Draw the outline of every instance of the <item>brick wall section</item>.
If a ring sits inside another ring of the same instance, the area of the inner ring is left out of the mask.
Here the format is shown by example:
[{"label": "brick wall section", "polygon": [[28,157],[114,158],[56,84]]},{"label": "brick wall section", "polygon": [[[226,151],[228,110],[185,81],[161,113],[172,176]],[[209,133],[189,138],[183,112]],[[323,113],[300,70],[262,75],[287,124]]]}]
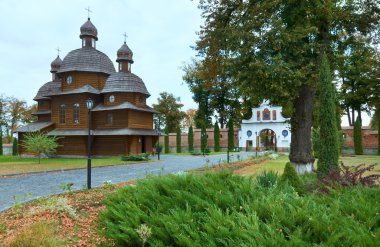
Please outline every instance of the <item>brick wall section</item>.
[{"label": "brick wall section", "polygon": [[[228,129],[220,129],[220,147],[223,148],[227,148],[228,142]],[[201,129],[193,129],[194,137],[194,147],[195,149],[199,149],[201,145]],[[213,150],[214,144],[214,129],[212,128],[208,128],[210,129],[206,129],[207,137],[208,135],[207,142],[207,146]],[[176,148],[176,133],[169,133],[169,145],[170,149]],[[188,134],[186,133],[182,133],[181,136],[181,146],[186,149],[182,151],[188,150],[187,149],[188,145]],[[239,129],[235,127],[235,147],[238,147],[238,133]],[[160,142],[163,146],[164,144],[164,138],[162,137],[160,138]]]},{"label": "brick wall section", "polygon": [[[362,129],[362,134],[363,138],[362,139],[364,148],[377,148],[378,144],[378,131],[372,130],[367,126],[363,126]],[[344,140],[343,147],[352,148],[354,147],[353,130],[353,126],[348,126],[350,127],[342,127],[343,134],[344,136]]]}]

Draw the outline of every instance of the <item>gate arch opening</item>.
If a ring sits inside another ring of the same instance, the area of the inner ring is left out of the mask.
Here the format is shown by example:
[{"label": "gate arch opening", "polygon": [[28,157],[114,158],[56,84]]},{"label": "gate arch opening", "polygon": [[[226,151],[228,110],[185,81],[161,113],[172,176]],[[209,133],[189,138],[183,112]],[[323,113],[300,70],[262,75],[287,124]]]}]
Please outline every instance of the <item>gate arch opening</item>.
[{"label": "gate arch opening", "polygon": [[271,129],[265,129],[261,130],[258,136],[259,150],[266,151],[273,151],[277,152],[277,137],[275,132]]}]

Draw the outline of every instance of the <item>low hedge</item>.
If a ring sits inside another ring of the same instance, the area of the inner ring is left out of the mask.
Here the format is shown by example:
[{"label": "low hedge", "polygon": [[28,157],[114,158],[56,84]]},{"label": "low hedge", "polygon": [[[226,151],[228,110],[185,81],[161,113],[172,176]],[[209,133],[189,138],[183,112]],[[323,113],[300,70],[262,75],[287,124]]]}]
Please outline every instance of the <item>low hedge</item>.
[{"label": "low hedge", "polygon": [[149,160],[149,154],[143,153],[144,154],[130,155],[126,156],[122,156],[121,159],[123,161],[145,161]]}]

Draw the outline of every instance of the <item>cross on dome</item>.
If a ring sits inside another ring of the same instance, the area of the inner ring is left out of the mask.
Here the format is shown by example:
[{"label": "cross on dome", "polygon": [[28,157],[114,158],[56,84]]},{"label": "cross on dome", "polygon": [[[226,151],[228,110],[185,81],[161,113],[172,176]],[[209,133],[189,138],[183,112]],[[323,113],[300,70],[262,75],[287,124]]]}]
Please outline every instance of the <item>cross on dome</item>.
[{"label": "cross on dome", "polygon": [[90,19],[90,13],[94,13],[90,10],[90,6],[89,6],[86,8],[84,9],[87,10],[88,14],[88,19]]},{"label": "cross on dome", "polygon": [[124,43],[126,43],[126,38],[128,37],[125,31],[122,35],[124,36]]}]

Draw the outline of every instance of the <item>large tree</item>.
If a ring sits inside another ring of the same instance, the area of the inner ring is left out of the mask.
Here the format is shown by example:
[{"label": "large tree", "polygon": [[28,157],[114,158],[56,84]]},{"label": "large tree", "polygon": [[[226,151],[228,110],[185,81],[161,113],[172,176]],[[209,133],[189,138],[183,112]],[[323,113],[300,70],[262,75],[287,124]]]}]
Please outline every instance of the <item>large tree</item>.
[{"label": "large tree", "polygon": [[[361,1],[332,1],[264,0],[249,1],[235,0],[217,1],[205,0],[199,3],[205,23],[199,33],[199,40],[196,45],[199,57],[203,59],[201,64],[206,65],[208,60],[214,61],[219,59],[223,62],[217,63],[224,68],[218,70],[221,78],[230,78],[239,89],[239,93],[249,101],[267,99],[273,104],[282,106],[285,114],[291,117],[292,138],[289,158],[300,174],[311,170],[314,159],[311,150],[311,135],[312,115],[322,55],[326,54],[330,57],[334,56],[335,43],[339,35],[347,29],[355,29],[364,35],[378,29],[379,15],[379,7],[377,0]],[[332,70],[336,69],[332,63]]]},{"label": "large tree", "polygon": [[160,129],[165,129],[165,133],[170,133],[175,132],[177,128],[179,128],[182,120],[186,115],[186,113],[180,110],[183,106],[179,98],[177,98],[172,94],[166,92],[162,92],[157,100],[158,100],[158,104],[153,104],[153,108],[160,113],[155,116],[162,119],[159,121],[155,121],[161,123]]}]

